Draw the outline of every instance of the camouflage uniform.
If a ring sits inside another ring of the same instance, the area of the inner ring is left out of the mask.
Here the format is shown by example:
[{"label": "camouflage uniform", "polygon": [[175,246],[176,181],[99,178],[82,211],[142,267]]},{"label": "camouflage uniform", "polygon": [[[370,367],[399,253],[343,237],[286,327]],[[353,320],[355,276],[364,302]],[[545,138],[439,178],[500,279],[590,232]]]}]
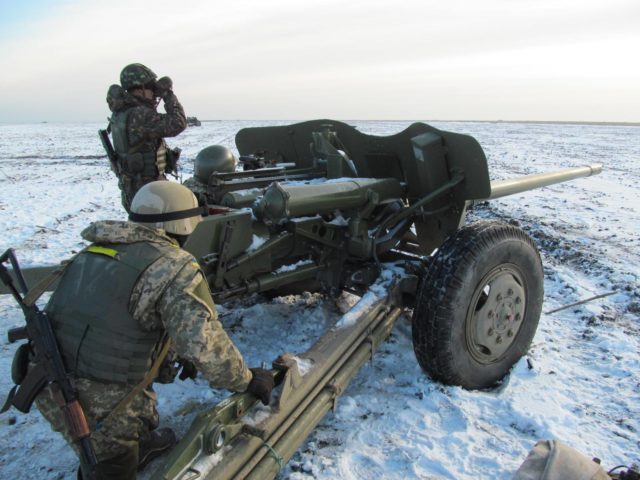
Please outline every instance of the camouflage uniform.
[{"label": "camouflage uniform", "polygon": [[[126,132],[128,143],[136,153],[145,153],[156,152],[164,141],[163,138],[176,136],[186,129],[186,116],[182,106],[173,92],[169,92],[163,100],[166,114],[161,114],[156,111],[155,101],[126,93],[124,97],[124,108],[120,111],[128,113]],[[166,180],[164,165],[152,175],[148,176],[136,174],[128,169],[126,164],[121,161],[120,166],[119,181],[122,203],[127,211],[135,194],[144,184],[157,180]]]},{"label": "camouflage uniform", "polygon": [[215,203],[213,197],[210,193],[207,184],[206,184],[195,177],[193,177],[184,181],[182,184],[194,193],[200,205],[204,205],[211,204]]},{"label": "camouflage uniform", "polygon": [[[213,387],[245,392],[252,377],[240,353],[227,335],[218,319],[205,279],[194,259],[161,230],[157,230],[135,223],[115,221],[100,221],[92,224],[82,232],[83,238],[96,244],[132,244],[136,242],[147,242],[163,249],[163,256],[149,266],[136,282],[129,301],[129,311],[144,331],[165,331],[172,340],[172,347],[180,357],[193,362]],[[134,465],[133,476],[137,465],[138,439],[157,426],[159,420],[156,408],[156,395],[150,388],[140,393],[126,407],[115,414],[109,414],[134,385],[102,382],[85,378],[75,378],[80,400],[92,431],[92,441],[99,461],[119,465],[127,462]],[[69,442],[59,408],[47,387],[36,399],[36,405],[55,430],[61,432]]]}]

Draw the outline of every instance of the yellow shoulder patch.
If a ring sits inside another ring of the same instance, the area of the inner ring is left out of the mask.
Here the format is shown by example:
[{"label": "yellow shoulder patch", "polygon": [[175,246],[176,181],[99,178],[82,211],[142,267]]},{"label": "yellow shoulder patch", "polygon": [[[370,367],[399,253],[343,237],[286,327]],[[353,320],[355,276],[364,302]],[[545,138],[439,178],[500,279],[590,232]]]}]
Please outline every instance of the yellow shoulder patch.
[{"label": "yellow shoulder patch", "polygon": [[99,254],[111,257],[111,258],[115,258],[118,254],[119,253],[117,250],[99,246],[95,245],[91,245],[93,246],[89,246],[86,250],[87,252]]}]

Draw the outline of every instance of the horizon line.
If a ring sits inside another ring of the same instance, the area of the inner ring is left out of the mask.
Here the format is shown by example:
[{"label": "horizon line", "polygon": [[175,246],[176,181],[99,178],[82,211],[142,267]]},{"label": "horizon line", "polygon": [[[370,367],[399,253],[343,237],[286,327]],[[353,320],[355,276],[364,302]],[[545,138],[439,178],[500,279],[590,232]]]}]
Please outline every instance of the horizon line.
[{"label": "horizon line", "polygon": [[[397,122],[447,122],[470,123],[504,123],[527,124],[565,124],[588,125],[631,126],[640,126],[640,121],[629,121],[563,120],[505,120],[499,119],[495,120],[457,119],[412,119],[408,118],[378,119],[359,119],[355,118],[347,119],[328,118],[303,119],[293,119],[289,118],[277,119],[273,118],[269,119],[256,119],[246,118],[224,119],[198,119],[199,121],[204,122],[245,121],[250,122],[278,122],[283,121],[296,123],[321,119],[341,121],[362,122],[382,122],[386,121]],[[20,121],[16,122],[6,121],[0,121],[0,125],[23,124],[45,124],[50,123],[54,124],[77,123],[98,123],[101,121],[95,120],[75,120],[53,121],[44,120],[40,121]]]}]

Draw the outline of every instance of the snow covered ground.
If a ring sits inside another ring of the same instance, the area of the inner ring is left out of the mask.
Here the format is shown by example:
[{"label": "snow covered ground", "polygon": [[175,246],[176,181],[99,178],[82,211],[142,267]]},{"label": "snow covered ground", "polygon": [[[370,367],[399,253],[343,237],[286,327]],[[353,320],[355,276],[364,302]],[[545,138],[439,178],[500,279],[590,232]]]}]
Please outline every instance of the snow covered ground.
[{"label": "snow covered ground", "polygon": [[[603,174],[478,205],[468,219],[489,218],[516,222],[536,240],[545,264],[545,312],[594,295],[616,292],[608,297],[555,313],[543,314],[529,355],[518,363],[502,385],[493,391],[468,391],[435,383],[420,370],[412,352],[409,317],[401,318],[387,343],[383,344],[371,364],[365,366],[339,400],[336,413],[329,413],[281,473],[281,479],[389,479],[394,478],[509,479],[538,438],[558,438],[588,455],[600,457],[606,467],[640,461],[640,379],[640,198],[637,185],[640,179],[640,127],[506,123],[432,122],[438,128],[474,135],[487,151],[492,180],[599,162],[605,166]],[[0,252],[14,246],[23,266],[58,262],[84,246],[78,234],[91,220],[124,218],[115,179],[109,169],[96,133],[101,124],[0,124]],[[340,304],[318,293],[268,299],[257,296],[219,306],[221,319],[251,366],[270,362],[282,352],[303,352],[340,317]],[[25,416],[13,410],[0,417],[0,478],[75,479],[76,462],[72,452],[35,411]],[[163,423],[183,433],[199,410],[224,398],[228,393],[212,390],[200,379],[157,387]],[[233,139],[237,129],[266,122],[218,121],[191,128],[171,143],[183,149],[184,178],[191,176],[193,159],[202,147],[218,143],[234,148]],[[9,392],[11,359],[16,346],[7,342],[4,332],[0,338],[0,393]],[[9,295],[0,296],[0,332],[22,323],[22,315]],[[351,122],[367,133],[390,134],[402,130],[409,122]]]}]

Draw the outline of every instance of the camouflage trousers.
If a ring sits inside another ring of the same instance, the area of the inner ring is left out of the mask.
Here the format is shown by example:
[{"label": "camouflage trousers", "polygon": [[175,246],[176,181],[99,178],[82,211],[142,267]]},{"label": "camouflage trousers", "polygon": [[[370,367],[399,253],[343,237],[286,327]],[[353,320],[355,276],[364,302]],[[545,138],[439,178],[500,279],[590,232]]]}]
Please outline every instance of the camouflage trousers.
[{"label": "camouflage trousers", "polygon": [[[76,382],[80,403],[83,408],[92,432],[91,439],[99,463],[115,459],[115,463],[122,463],[124,458],[131,459],[133,465],[129,467],[134,479],[137,465],[139,437],[158,427],[159,417],[156,407],[157,401],[155,392],[149,388],[138,395],[122,410],[113,415],[109,414],[132,387],[116,384],[107,384],[80,378]],[[43,417],[50,423],[53,430],[61,433],[78,455],[78,448],[71,441],[66,429],[61,411],[52,394],[51,388],[47,387],[38,395],[35,402]],[[112,477],[108,475],[103,476],[99,475],[98,478],[123,478],[122,472]]]},{"label": "camouflage trousers", "polygon": [[129,175],[123,172],[119,177],[118,185],[121,191],[121,202],[126,211],[129,212],[131,203],[135,195],[140,188],[146,184],[154,181],[163,180],[167,180],[164,174],[159,175],[156,177],[142,177],[134,175]]}]

